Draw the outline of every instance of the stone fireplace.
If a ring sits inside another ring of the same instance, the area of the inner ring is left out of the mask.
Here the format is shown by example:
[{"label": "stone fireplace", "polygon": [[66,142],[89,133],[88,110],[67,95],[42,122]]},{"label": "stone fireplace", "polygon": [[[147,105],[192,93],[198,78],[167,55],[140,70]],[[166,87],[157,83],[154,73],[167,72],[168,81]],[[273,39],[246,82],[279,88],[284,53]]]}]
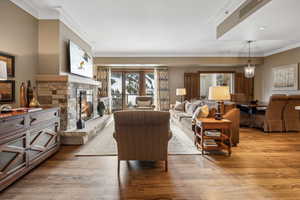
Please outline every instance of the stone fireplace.
[{"label": "stone fireplace", "polygon": [[[39,75],[36,77],[37,83],[37,93],[39,102],[43,106],[56,107],[60,107],[61,111],[60,112],[61,121],[60,119],[60,129],[63,135],[69,135],[81,137],[88,137],[89,133],[89,130],[77,130],[76,123],[79,118],[79,114],[81,115],[86,122],[97,120],[99,117],[97,110],[98,101],[97,97],[99,82],[94,80],[66,74],[67,75]],[[78,102],[80,91],[83,95],[83,106],[86,110],[81,113],[79,113],[79,102]],[[88,129],[93,128],[92,125],[88,125]],[[85,143],[87,139],[85,139],[84,141],[80,143]]]}]

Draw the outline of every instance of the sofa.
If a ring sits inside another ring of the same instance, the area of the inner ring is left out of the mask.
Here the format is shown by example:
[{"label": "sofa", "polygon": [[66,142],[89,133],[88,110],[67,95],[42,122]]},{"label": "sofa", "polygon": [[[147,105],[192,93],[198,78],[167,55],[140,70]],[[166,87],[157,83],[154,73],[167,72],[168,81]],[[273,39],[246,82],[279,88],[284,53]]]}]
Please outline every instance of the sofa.
[{"label": "sofa", "polygon": [[[170,111],[171,118],[171,122],[181,129],[186,133],[188,137],[194,140],[194,132],[192,128],[193,122],[193,113],[189,112],[183,105],[183,109],[179,109],[174,106],[173,105]],[[230,102],[225,102],[221,109],[222,115],[223,113],[223,118],[228,119],[232,121],[232,130],[231,128],[232,142],[233,146],[237,146],[239,142],[239,138],[240,116],[240,110],[236,108],[234,103]],[[216,102],[204,100],[199,100],[195,101],[191,101],[191,102],[186,101],[182,104],[190,103],[194,105],[192,106],[195,110],[199,106],[208,105],[209,109],[209,112],[208,117],[214,117],[215,114],[217,109],[217,105]]]}]

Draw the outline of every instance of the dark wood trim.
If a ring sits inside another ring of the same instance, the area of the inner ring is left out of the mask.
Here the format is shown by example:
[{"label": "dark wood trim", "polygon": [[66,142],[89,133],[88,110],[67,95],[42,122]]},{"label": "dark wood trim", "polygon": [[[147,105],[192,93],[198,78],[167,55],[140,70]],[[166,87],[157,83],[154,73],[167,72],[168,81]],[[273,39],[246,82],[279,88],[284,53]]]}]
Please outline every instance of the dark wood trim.
[{"label": "dark wood trim", "polygon": [[8,74],[8,77],[12,77],[11,78],[15,77],[15,56],[4,53],[1,53],[0,51],[0,56],[5,57],[6,57],[12,60],[12,74]]},{"label": "dark wood trim", "polygon": [[15,80],[3,80],[5,81],[0,81],[0,83],[11,83],[12,87],[12,96],[10,100],[9,101],[5,101],[0,99],[0,103],[14,103],[15,101]]},{"label": "dark wood trim", "polygon": [[235,74],[237,72],[235,71],[199,71],[197,72],[201,74],[202,73],[231,73]]}]

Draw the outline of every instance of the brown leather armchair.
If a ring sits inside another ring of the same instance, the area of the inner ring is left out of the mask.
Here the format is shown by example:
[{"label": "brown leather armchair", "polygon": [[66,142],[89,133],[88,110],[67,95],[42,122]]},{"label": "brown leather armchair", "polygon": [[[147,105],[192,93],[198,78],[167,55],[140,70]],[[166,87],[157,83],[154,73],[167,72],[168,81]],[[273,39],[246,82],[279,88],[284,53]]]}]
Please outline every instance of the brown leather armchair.
[{"label": "brown leather armchair", "polygon": [[276,132],[281,132],[285,131],[284,124],[283,115],[283,111],[288,101],[288,97],[285,95],[272,95],[270,98],[269,104],[267,108],[266,112],[264,115],[260,114],[256,114],[255,117],[255,127],[260,127],[261,129],[262,127],[265,132],[273,132],[278,131]]},{"label": "brown leather armchair", "polygon": [[300,105],[300,95],[292,95],[288,96],[288,101],[283,111],[283,115],[285,130],[288,131],[300,131],[300,112],[296,110],[295,111],[295,107]]},{"label": "brown leather armchair", "polygon": [[226,119],[230,120],[232,122],[231,133],[231,141],[233,145],[233,146],[237,146],[237,145],[239,142],[240,123],[240,110],[236,108],[234,108],[230,110],[224,115],[223,114],[223,118]]},{"label": "brown leather armchair", "polygon": [[114,113],[115,126],[115,130],[114,137],[117,142],[118,154],[118,174],[120,167],[120,160],[126,160],[159,161],[165,161],[165,169],[167,172],[168,166],[168,143],[172,136],[170,129],[170,112],[154,111],[120,111]]}]

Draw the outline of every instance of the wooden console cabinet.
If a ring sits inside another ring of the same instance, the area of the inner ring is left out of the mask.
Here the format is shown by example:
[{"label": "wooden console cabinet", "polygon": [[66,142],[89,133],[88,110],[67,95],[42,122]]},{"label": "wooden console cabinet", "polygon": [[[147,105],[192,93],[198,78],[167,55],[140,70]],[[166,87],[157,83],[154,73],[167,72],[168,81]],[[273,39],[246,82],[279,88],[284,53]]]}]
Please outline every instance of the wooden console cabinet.
[{"label": "wooden console cabinet", "polygon": [[6,114],[0,114],[0,192],[9,185],[28,172],[57,151],[60,145],[59,128],[59,108],[53,108],[32,112],[17,112]]}]

